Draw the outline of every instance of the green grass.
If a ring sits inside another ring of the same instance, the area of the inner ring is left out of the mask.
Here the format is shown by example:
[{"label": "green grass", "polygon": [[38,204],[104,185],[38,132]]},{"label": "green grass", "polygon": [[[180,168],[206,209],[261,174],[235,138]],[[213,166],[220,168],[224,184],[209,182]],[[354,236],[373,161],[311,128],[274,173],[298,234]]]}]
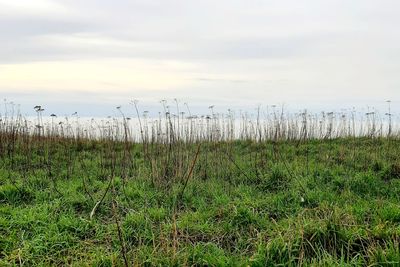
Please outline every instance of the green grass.
[{"label": "green grass", "polygon": [[[130,265],[194,266],[339,266],[400,266],[400,140],[353,138],[330,140],[314,140],[303,142],[258,143],[241,141],[230,143],[203,143],[191,177],[181,198],[177,197],[182,191],[185,178],[193,161],[197,145],[175,145],[168,162],[164,146],[155,147],[150,153],[153,165],[145,157],[141,145],[136,144],[130,151],[131,165],[123,167],[123,145],[116,143],[111,148],[107,142],[89,142],[43,141],[44,149],[40,149],[40,141],[33,141],[28,156],[19,145],[11,156],[3,151],[0,162],[0,266],[59,266],[63,265],[86,266],[124,266],[123,246]],[[90,214],[97,201],[101,200],[112,176],[113,184],[91,219]],[[230,148],[230,159],[221,151]],[[117,220],[122,234],[122,240],[118,235]],[[116,210],[111,207],[114,199]]]}]

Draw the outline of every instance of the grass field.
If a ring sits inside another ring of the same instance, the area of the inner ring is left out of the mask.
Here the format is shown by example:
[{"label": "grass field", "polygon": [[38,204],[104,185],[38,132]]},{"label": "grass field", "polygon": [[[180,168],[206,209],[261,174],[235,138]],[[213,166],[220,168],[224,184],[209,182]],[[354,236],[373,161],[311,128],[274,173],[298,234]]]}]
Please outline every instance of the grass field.
[{"label": "grass field", "polygon": [[400,266],[400,141],[396,138],[346,138],[294,141],[233,141],[151,144],[140,144],[121,141],[73,139],[52,136],[22,135],[16,137],[10,133],[1,135],[0,184],[0,266],[133,266],[137,265],[188,266],[295,266],[300,265],[323,266]]}]

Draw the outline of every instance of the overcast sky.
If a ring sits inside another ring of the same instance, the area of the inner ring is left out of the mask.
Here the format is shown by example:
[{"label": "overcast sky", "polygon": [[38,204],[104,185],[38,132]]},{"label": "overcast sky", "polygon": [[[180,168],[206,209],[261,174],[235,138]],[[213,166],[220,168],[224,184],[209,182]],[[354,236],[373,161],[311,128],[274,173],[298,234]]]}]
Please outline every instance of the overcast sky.
[{"label": "overcast sky", "polygon": [[29,112],[34,105],[43,105],[49,112],[60,113],[77,112],[89,116],[107,114],[118,105],[127,106],[131,99],[139,99],[141,105],[150,109],[160,106],[160,99],[177,99],[198,108],[214,105],[222,110],[229,107],[251,109],[259,105],[284,104],[292,108],[333,109],[373,106],[384,107],[386,100],[391,99],[396,110],[400,99],[400,0],[251,0],[247,1],[229,0],[169,0],[0,0],[0,92],[2,97],[20,104],[24,112]]}]

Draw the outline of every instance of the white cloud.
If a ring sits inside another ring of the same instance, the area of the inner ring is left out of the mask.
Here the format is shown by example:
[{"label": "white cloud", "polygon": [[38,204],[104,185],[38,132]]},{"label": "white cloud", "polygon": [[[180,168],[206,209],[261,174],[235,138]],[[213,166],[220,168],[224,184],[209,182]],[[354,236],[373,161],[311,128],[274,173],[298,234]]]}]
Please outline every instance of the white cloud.
[{"label": "white cloud", "polygon": [[81,60],[73,61],[61,61],[39,62],[23,64],[8,64],[0,67],[0,89],[10,88],[14,90],[34,91],[39,89],[40,91],[46,90],[50,91],[54,90],[67,91],[110,92],[110,94],[123,93],[137,89],[144,90],[168,90],[168,88],[180,88],[188,84],[188,80],[179,71],[183,69],[186,70],[192,67],[188,64],[184,64],[177,62],[169,62],[157,61],[151,62],[139,60],[110,59],[104,60],[98,60],[85,61]]},{"label": "white cloud", "polygon": [[71,11],[66,6],[54,1],[50,0],[0,0],[0,15],[8,17],[17,16],[21,17],[26,16],[35,15],[39,16],[56,17],[62,15],[70,15]]},{"label": "white cloud", "polygon": [[282,1],[262,0],[241,1],[237,0],[203,1],[120,0],[116,1],[100,0],[35,0],[0,0],[0,91],[7,95],[10,91],[40,95],[52,91],[62,92],[66,96],[86,92],[101,92],[103,98],[115,99],[115,95],[121,95],[123,100],[130,92],[135,98],[160,99],[168,96],[188,99],[203,103],[208,101],[225,105],[229,102],[236,105],[281,102],[310,105],[329,101],[333,103],[383,101],[390,97],[393,101],[400,101],[400,82],[398,75],[400,68],[400,39],[397,28],[400,22],[397,12],[400,7],[400,2],[392,0],[375,1],[371,0]]}]

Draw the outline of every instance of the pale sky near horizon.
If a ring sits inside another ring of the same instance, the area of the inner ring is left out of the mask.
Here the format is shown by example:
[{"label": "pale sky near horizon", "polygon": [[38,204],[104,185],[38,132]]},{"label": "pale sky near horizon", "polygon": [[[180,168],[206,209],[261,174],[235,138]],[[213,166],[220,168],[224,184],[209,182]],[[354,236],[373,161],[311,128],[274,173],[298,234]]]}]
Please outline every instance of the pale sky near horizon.
[{"label": "pale sky near horizon", "polygon": [[214,106],[223,109],[231,108],[251,109],[259,105],[284,104],[292,108],[331,109],[372,106],[385,107],[385,100],[392,100],[394,110],[400,111],[397,107],[400,102],[400,2],[393,0],[284,0],[280,1],[262,0],[239,1],[235,0],[204,1],[160,0],[84,0],[0,0],[0,97],[20,104],[24,112],[29,113],[34,105],[42,105],[53,113],[65,113],[77,111],[83,115],[91,116],[108,114],[116,105],[128,106],[130,99],[138,99],[145,109],[161,109],[160,100],[178,98],[182,103],[187,102],[195,108]]}]

